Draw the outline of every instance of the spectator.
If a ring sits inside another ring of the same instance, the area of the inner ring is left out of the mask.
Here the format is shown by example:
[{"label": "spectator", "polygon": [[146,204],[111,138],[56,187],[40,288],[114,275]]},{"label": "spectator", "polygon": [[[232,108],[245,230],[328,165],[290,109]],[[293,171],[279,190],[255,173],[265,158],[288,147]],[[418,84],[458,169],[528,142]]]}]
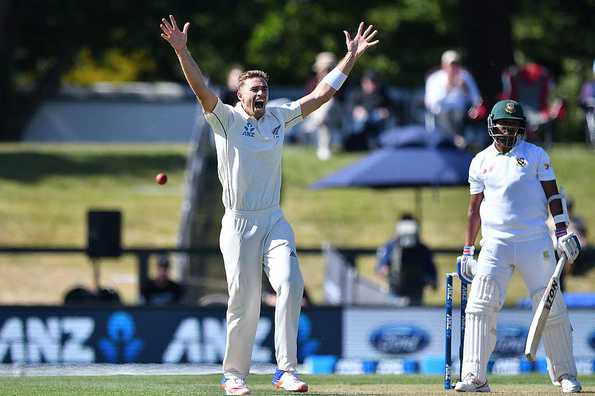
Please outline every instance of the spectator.
[{"label": "spectator", "polygon": [[[339,138],[342,130],[342,106],[340,102],[340,98],[336,96],[327,102],[305,119],[302,128],[302,132],[309,136],[316,135],[317,157],[321,160],[326,160],[330,158],[332,153],[331,148],[332,141]],[[335,55],[330,52],[321,52],[316,57],[313,69],[315,76],[306,83],[306,94],[312,92],[319,82],[336,66],[337,62]]]},{"label": "spectator", "polygon": [[229,70],[227,77],[226,88],[222,91],[221,95],[221,99],[223,103],[233,106],[239,101],[237,95],[239,80],[238,82],[239,77],[243,72],[243,68],[239,65],[232,65]]},{"label": "spectator", "polygon": [[160,256],[157,265],[157,274],[155,279],[149,279],[141,286],[141,292],[144,303],[148,305],[167,305],[180,303],[184,293],[183,287],[178,283],[170,279],[169,271],[170,269],[170,262],[168,256]]},{"label": "spectator", "polygon": [[352,134],[345,143],[345,148],[350,151],[355,150],[364,150],[376,146],[375,141],[380,132],[390,126],[392,120],[393,108],[391,100],[385,87],[381,82],[377,74],[371,71],[366,71],[362,77],[360,83],[360,87],[353,90],[349,97],[349,104],[353,121],[353,127]]},{"label": "spectator", "polygon": [[[536,63],[531,62],[521,67],[515,65],[508,68],[502,74],[502,84],[503,88],[502,99],[510,99],[515,100],[523,106],[527,119],[526,137],[528,141],[535,142],[543,141],[544,147],[550,147],[553,140],[553,121],[563,117],[565,113],[565,104],[560,100],[555,100],[550,106],[550,95],[554,87],[553,80],[546,68]],[[541,128],[542,137],[538,132]]]},{"label": "spectator", "polygon": [[388,279],[390,292],[395,295],[409,298],[410,305],[421,305],[424,286],[430,285],[435,291],[437,287],[437,273],[431,252],[420,240],[419,235],[418,224],[412,215],[404,214],[396,225],[396,235],[378,250],[378,260],[375,271],[380,275]]},{"label": "spectator", "polygon": [[426,125],[427,130],[439,129],[452,134],[458,147],[467,147],[467,142],[464,136],[464,129],[468,117],[475,120],[484,118],[487,112],[476,83],[473,77],[466,69],[462,67],[459,53],[453,50],[447,50],[442,55],[440,69],[432,73],[427,77],[425,87]]},{"label": "spectator", "polygon": [[580,94],[579,103],[582,109],[584,110],[586,119],[586,143],[592,147],[595,147],[595,61],[594,59],[592,69],[592,75],[591,79],[585,82],[582,86]]}]

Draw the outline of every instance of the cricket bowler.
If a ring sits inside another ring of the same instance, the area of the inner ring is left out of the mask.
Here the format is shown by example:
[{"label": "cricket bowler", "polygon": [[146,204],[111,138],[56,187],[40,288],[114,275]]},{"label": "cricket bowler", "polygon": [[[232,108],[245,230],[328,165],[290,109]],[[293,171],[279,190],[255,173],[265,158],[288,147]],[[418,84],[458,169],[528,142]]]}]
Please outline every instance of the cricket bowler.
[{"label": "cricket bowler", "polygon": [[294,234],[280,207],[280,195],[283,141],[287,131],[332,98],[346,80],[357,59],[379,41],[371,41],[377,33],[370,24],[366,29],[362,21],[353,38],[344,30],[347,53],[335,68],[325,76],[312,92],[298,100],[281,106],[268,106],[268,76],[264,71],[254,70],[245,72],[239,77],[238,104],[234,107],[223,104],[208,86],[202,73],[187,48],[188,22],[181,31],[172,15],[161,20],[162,37],[173,47],[189,85],[201,103],[206,119],[214,133],[218,162],[218,174],[223,190],[222,198],[225,209],[220,237],[220,247],[224,261],[229,296],[227,314],[227,334],[221,386],[227,395],[243,395],[251,393],[245,381],[250,369],[252,351],[261,305],[261,276],[263,268],[277,295],[275,314],[275,349],[278,368],[273,378],[273,386],[292,392],[306,392],[309,386],[296,375],[297,359],[297,331],[304,285],[298,261]]},{"label": "cricket bowler", "polygon": [[[519,270],[531,296],[534,308],[538,305],[556,265],[554,249],[546,224],[549,209],[556,225],[557,249],[571,263],[578,257],[581,247],[576,235],[567,232],[568,215],[565,206],[565,199],[559,192],[549,156],[543,149],[523,140],[527,120],[520,104],[512,100],[502,100],[495,104],[487,118],[488,130],[494,143],[475,156],[469,168],[470,197],[464,249],[460,260],[459,275],[472,283],[466,311],[462,380],[456,384],[455,390],[461,392],[490,392],[487,377],[487,363],[496,343],[496,317],[504,302],[505,294],[514,269]],[[576,377],[577,373],[572,345],[572,330],[563,296],[559,292],[555,297],[543,334],[543,338],[550,380],[565,393],[581,392],[581,386]],[[474,244],[481,226],[481,251],[476,262],[474,258]]]}]

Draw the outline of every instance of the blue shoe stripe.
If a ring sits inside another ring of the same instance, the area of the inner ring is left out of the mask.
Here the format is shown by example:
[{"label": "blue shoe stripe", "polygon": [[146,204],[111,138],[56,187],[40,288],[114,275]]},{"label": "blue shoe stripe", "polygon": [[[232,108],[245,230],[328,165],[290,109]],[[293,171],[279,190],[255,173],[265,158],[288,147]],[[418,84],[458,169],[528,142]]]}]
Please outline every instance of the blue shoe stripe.
[{"label": "blue shoe stripe", "polygon": [[278,368],[274,374],[272,381],[272,384],[276,384],[281,378],[285,371],[279,369]]}]

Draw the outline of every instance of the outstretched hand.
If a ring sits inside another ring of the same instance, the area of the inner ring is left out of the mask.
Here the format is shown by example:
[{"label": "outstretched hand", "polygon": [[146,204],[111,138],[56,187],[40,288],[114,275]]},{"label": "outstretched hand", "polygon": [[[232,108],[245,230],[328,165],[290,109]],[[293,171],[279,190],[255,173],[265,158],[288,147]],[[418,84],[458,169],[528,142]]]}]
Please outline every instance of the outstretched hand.
[{"label": "outstretched hand", "polygon": [[187,43],[187,33],[190,25],[189,21],[185,23],[182,30],[180,30],[176,22],[175,18],[171,15],[169,15],[169,22],[163,17],[161,22],[160,27],[162,31],[161,36],[164,39],[177,51],[181,50],[185,48]]},{"label": "outstretched hand", "polygon": [[356,58],[360,57],[367,49],[378,44],[379,40],[371,41],[371,39],[378,33],[377,29],[372,31],[374,25],[370,25],[364,30],[364,22],[360,22],[356,35],[352,39],[348,31],[343,31],[345,36],[346,40],[347,51],[355,55]]}]

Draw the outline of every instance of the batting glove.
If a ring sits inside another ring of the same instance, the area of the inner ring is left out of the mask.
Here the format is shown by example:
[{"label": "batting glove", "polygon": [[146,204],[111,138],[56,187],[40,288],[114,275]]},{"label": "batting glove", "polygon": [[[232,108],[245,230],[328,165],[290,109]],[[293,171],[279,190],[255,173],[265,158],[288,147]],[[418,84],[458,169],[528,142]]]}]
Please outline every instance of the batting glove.
[{"label": "batting glove", "polygon": [[464,281],[468,283],[471,283],[475,275],[477,267],[477,262],[474,258],[474,246],[464,246],[463,255],[457,258],[457,272],[459,277]]},{"label": "batting glove", "polygon": [[572,232],[566,235],[565,230],[563,235],[557,235],[559,234],[558,230],[556,233],[557,239],[557,248],[558,252],[566,255],[567,259],[570,263],[574,262],[580,253],[581,247],[578,237]]}]

